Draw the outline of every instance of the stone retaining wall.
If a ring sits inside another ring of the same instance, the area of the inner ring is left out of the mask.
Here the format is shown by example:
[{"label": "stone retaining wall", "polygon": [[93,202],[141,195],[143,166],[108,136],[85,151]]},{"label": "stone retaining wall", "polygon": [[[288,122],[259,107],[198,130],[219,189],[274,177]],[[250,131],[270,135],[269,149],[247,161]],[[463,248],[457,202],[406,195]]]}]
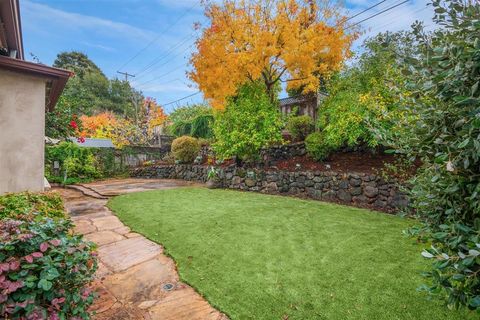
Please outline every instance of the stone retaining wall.
[{"label": "stone retaining wall", "polygon": [[281,160],[286,160],[292,158],[292,157],[303,156],[306,154],[306,148],[304,142],[300,142],[296,143],[288,144],[284,145],[272,146],[261,150],[260,158],[264,160],[268,160],[274,162]]},{"label": "stone retaining wall", "polygon": [[[259,169],[247,169],[232,166],[219,169],[220,186],[224,188],[236,189],[274,194],[286,194],[306,197],[319,200],[339,202],[344,204],[375,208],[384,211],[395,211],[408,205],[408,201],[405,195],[400,192],[396,183],[392,182],[387,182],[379,176],[361,173],[339,173],[331,171],[298,171],[294,172],[280,171],[270,171]],[[179,179],[191,181],[207,182],[208,167],[200,165],[155,165],[134,169],[131,173],[133,177]]]}]

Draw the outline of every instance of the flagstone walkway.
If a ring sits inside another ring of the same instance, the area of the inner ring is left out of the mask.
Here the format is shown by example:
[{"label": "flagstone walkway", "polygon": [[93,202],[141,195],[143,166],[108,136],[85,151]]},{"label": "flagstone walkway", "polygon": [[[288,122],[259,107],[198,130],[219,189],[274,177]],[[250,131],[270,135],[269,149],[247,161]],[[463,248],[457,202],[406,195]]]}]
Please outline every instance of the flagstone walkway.
[{"label": "flagstone walkway", "polygon": [[123,180],[111,180],[62,188],[53,188],[65,198],[66,207],[75,224],[75,232],[84,234],[85,238],[98,244],[99,266],[93,287],[99,295],[91,310],[96,312],[95,319],[112,319],[121,320],[125,319],[204,320],[228,320],[226,316],[209,305],[194,289],[180,281],[174,261],[165,255],[161,246],[130,230],[106,206],[109,197],[125,193],[157,189],[166,189],[194,185],[188,182],[169,180],[121,179]]}]

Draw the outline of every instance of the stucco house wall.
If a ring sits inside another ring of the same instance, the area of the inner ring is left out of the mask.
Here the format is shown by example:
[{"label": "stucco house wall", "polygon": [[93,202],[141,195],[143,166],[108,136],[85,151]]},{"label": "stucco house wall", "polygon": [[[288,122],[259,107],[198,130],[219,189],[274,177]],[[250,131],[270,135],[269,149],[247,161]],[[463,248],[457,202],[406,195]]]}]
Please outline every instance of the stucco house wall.
[{"label": "stucco house wall", "polygon": [[45,110],[46,80],[43,78],[0,69],[0,189],[0,195],[7,192],[34,191],[42,191],[44,186],[44,167],[43,163],[44,155]]}]

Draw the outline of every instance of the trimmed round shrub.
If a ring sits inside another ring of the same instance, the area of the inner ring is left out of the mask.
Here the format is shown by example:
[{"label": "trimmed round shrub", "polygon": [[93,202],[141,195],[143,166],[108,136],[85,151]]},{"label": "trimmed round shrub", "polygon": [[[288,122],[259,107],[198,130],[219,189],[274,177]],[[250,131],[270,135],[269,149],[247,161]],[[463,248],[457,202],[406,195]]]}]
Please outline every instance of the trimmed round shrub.
[{"label": "trimmed round shrub", "polygon": [[309,134],[313,132],[315,128],[313,119],[307,115],[303,115],[299,116],[290,117],[287,123],[286,128],[295,140],[303,141]]},{"label": "trimmed round shrub", "polygon": [[308,155],[317,161],[321,161],[327,158],[332,150],[331,146],[327,144],[324,138],[324,134],[321,132],[315,132],[308,135],[305,140],[305,144]]},{"label": "trimmed round shrub", "polygon": [[197,139],[189,136],[183,136],[173,140],[171,148],[172,152],[176,160],[182,163],[192,163],[197,156],[200,150],[200,145]]}]

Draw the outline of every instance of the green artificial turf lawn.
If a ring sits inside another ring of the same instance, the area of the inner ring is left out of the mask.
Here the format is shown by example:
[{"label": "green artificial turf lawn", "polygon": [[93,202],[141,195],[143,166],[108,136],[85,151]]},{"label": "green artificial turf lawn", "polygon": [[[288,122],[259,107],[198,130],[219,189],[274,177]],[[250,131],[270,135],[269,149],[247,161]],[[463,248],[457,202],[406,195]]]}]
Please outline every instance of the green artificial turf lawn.
[{"label": "green artificial turf lawn", "polygon": [[395,216],[360,209],[314,201],[307,201],[293,198],[223,190],[212,190],[201,188],[182,188],[129,194],[113,198],[109,205],[118,215],[120,219],[134,230],[163,245],[177,263],[181,278],[194,287],[213,305],[233,319],[369,319],[429,319],[468,319],[474,316],[464,311],[450,311],[439,301],[426,299],[425,295],[415,290],[425,280],[418,274],[429,266],[420,255],[421,247],[412,240],[404,237],[401,232],[412,222]]}]

